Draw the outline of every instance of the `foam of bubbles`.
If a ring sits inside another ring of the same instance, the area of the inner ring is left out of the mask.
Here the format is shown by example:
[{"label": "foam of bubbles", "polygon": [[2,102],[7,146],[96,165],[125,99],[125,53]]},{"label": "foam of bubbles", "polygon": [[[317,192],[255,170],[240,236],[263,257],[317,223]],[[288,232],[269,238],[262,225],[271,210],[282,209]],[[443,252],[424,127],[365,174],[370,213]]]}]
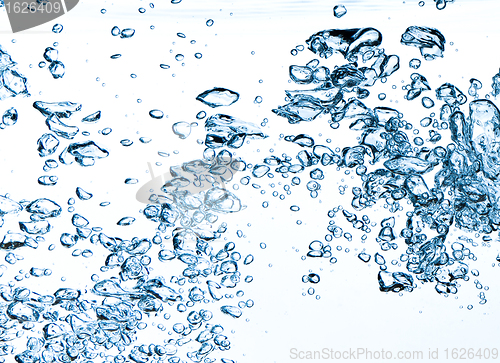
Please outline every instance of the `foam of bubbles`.
[{"label": "foam of bubbles", "polygon": [[[276,246],[269,241],[258,241],[246,252],[241,241],[247,241],[247,228],[228,225],[225,220],[252,205],[268,209],[282,205],[298,227],[306,224],[300,213],[312,213],[306,203],[298,203],[294,197],[302,191],[319,212],[327,189],[351,201],[343,205],[328,199],[324,236],[299,241],[306,247],[301,259],[317,263],[312,270],[300,272],[304,297],[322,298],[318,293],[327,280],[322,266],[337,266],[347,260],[373,271],[371,281],[382,293],[414,293],[419,285],[443,296],[456,295],[463,283],[470,282],[479,291],[477,303],[484,306],[488,289],[475,265],[477,248],[493,242],[492,234],[500,227],[498,140],[500,129],[500,112],[493,99],[500,94],[500,73],[492,75],[491,92],[486,94],[487,82],[471,77],[467,91],[424,74],[430,64],[444,59],[446,39],[439,29],[407,24],[399,45],[417,47],[421,56],[400,64],[400,56],[382,47],[383,34],[373,27],[319,29],[290,51],[293,62],[285,66],[290,80],[283,104],[275,104],[262,121],[250,113],[237,117],[238,108],[245,102],[262,111],[269,98],[228,85],[199,82],[189,96],[197,108],[183,107],[182,119],[173,109],[176,102],[183,106],[182,97],[152,102],[132,88],[134,108],[143,101],[147,108],[127,113],[119,123],[110,123],[107,100],[73,102],[72,94],[62,86],[80,70],[63,63],[69,48],[43,45],[35,63],[59,89],[39,92],[27,105],[12,101],[18,96],[29,97],[28,87],[43,88],[29,83],[7,51],[0,47],[0,100],[5,102],[0,127],[5,135],[19,127],[30,127],[26,115],[32,113],[38,134],[26,151],[41,164],[28,185],[41,195],[24,199],[17,195],[0,195],[1,252],[4,263],[0,265],[0,294],[1,362],[170,362],[235,362],[221,356],[229,354],[232,344],[227,326],[245,319],[249,309],[266,300],[252,297],[245,287],[253,281],[260,254]],[[116,65],[130,56],[123,44],[134,44],[155,26],[135,27],[109,26],[101,35],[115,47],[104,59]],[[209,47],[201,53],[196,40],[190,40],[191,54],[174,46],[190,34],[174,32],[169,65],[159,62],[158,79],[171,69],[189,68],[189,60],[201,63],[212,56]],[[88,280],[81,284],[52,272],[58,266],[44,254],[56,250],[64,257],[57,263],[68,264],[67,276],[84,264]],[[398,104],[386,105],[392,93],[386,83],[392,82],[402,66],[409,69],[411,76],[402,81]],[[141,147],[157,158],[142,174],[132,168]],[[274,138],[270,153],[242,154],[248,145],[257,146]],[[307,126],[323,120],[331,139],[314,136]],[[427,114],[418,121],[400,111],[413,102]],[[296,127],[296,133],[276,135],[279,120]],[[145,341],[140,334],[153,327],[161,332],[157,341]],[[71,26],[52,24],[52,36],[64,37]],[[153,3],[137,8],[136,16],[146,17],[156,9]],[[143,77],[142,70],[127,70],[126,79],[135,83]],[[138,210],[131,211],[122,204],[134,191]],[[346,6],[334,5],[335,23],[347,14]],[[200,152],[193,158],[179,161],[178,155],[191,148]],[[200,22],[205,32],[215,30],[213,18]],[[58,287],[49,292],[44,289],[43,281],[55,281]],[[113,184],[105,170],[117,171],[119,183]],[[142,125],[136,133],[130,132],[132,117]],[[116,189],[121,198],[107,200],[108,192]],[[435,0],[440,11],[453,1]],[[175,145],[165,141],[165,134],[174,135]],[[257,197],[248,198],[242,191],[252,190]],[[123,175],[115,165],[130,167]],[[116,203],[119,215],[111,211]],[[265,267],[277,268],[274,262]]]}]

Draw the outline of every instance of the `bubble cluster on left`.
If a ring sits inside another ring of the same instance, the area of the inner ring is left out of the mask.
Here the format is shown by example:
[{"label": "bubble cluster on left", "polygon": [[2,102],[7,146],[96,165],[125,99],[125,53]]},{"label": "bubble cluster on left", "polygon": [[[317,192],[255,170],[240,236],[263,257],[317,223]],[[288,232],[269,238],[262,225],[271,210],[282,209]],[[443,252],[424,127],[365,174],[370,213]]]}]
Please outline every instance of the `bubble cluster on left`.
[{"label": "bubble cluster on left", "polygon": [[[0,309],[0,362],[130,362],[215,362],[218,358],[227,363],[234,361],[225,357],[231,347],[228,330],[223,324],[242,317],[255,304],[240,287],[254,280],[248,272],[254,256],[240,252],[236,243],[229,241],[228,225],[222,219],[224,215],[236,213],[245,208],[239,197],[226,187],[235,173],[246,170],[246,163],[227,149],[240,148],[245,140],[266,138],[257,126],[220,113],[207,117],[206,140],[187,138],[207,113],[200,109],[192,122],[178,121],[171,126],[173,137],[202,146],[200,157],[171,168],[171,180],[162,180],[157,189],[145,188],[132,201],[146,203],[135,215],[127,214],[115,219],[97,217],[97,210],[103,210],[116,200],[103,201],[102,185],[92,185],[100,170],[122,150],[152,143],[152,139],[144,136],[135,145],[130,136],[114,144],[108,135],[123,132],[128,128],[109,127],[112,116],[97,102],[91,104],[70,100],[61,84],[77,72],[70,55],[58,41],[38,52],[40,62],[23,76],[7,51],[0,47],[0,103],[3,109],[0,120],[0,138],[9,138],[6,128],[36,130],[39,134],[24,150],[36,164],[43,160],[40,170],[30,171],[26,187],[41,193],[36,198],[22,199],[20,190],[1,191],[0,198]],[[197,99],[205,106],[228,106],[237,101],[237,92],[215,89],[204,93]],[[67,258],[76,270],[80,264],[89,269],[76,287],[71,285],[72,267],[62,277],[55,271]],[[123,39],[124,44],[140,32],[130,28],[120,30],[115,25],[105,36]],[[29,73],[37,71],[49,86],[56,85],[57,91],[49,96]],[[161,335],[155,343],[140,334],[145,330],[159,329]],[[50,24],[54,36],[68,32],[69,25]],[[146,119],[161,120],[165,115],[159,109],[144,115]],[[143,222],[148,227],[135,236],[130,235],[132,227]],[[6,141],[0,147],[5,159],[15,160],[16,154],[9,154]],[[24,103],[7,104],[8,98],[27,97]],[[137,178],[126,178],[125,187],[138,183]],[[148,9],[140,8],[139,15],[155,9],[152,2]],[[128,56],[124,53],[109,57],[113,61]],[[169,158],[169,153],[158,150],[158,156]],[[201,53],[196,51],[194,59],[201,60]],[[47,285],[57,287],[48,293]]]}]

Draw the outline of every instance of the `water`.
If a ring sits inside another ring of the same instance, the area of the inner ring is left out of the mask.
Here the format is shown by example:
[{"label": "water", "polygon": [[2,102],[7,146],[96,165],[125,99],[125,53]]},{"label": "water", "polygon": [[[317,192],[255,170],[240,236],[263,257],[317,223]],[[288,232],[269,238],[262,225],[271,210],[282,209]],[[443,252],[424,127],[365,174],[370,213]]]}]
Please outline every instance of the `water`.
[{"label": "water", "polygon": [[439,30],[433,28],[416,26],[411,26],[401,35],[401,44],[412,46],[419,48],[421,54],[425,60],[433,60],[437,57],[443,57],[443,53],[445,49],[444,45],[446,42],[445,38]]},{"label": "water", "polygon": [[[231,5],[177,1],[160,4],[80,5],[72,13],[79,20],[72,23],[64,16],[39,28],[47,32],[0,36],[1,168],[0,204],[1,250],[0,322],[4,339],[0,361],[151,362],[184,362],[289,361],[292,348],[311,352],[335,344],[341,349],[351,349],[354,334],[361,347],[379,343],[380,348],[428,350],[418,332],[423,331],[442,349],[481,323],[480,333],[467,337],[475,349],[491,343],[497,317],[491,306],[499,299],[495,282],[498,217],[498,145],[500,77],[492,53],[498,36],[486,19],[466,32],[463,25],[473,8],[485,16],[495,13],[496,5],[459,1],[316,4],[273,2],[265,9],[246,2]],[[385,318],[398,316],[396,327],[387,327]],[[473,65],[461,64],[474,53]]]},{"label": "water", "polygon": [[[229,106],[238,101],[239,97],[239,94],[233,91],[223,88],[215,88],[205,91],[198,95],[196,99],[213,108],[223,106]],[[177,55],[176,58],[178,61],[183,59],[177,59],[178,57]]]}]

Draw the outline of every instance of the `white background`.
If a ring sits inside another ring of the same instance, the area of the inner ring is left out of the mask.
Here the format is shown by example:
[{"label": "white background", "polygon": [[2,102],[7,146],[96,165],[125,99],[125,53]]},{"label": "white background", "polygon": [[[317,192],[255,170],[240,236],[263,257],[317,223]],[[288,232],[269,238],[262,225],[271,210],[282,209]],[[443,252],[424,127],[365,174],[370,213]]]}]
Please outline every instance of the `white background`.
[{"label": "white background", "polygon": [[[285,119],[272,114],[271,109],[284,104],[284,90],[296,87],[288,82],[288,67],[292,64],[304,65],[316,56],[306,49],[294,58],[289,51],[319,30],[337,28],[374,27],[382,33],[386,54],[399,54],[402,66],[385,84],[372,87],[366,105],[393,107],[404,113],[405,119],[415,124],[430,112],[417,102],[404,101],[401,86],[410,82],[408,60],[421,57],[417,48],[400,45],[401,34],[411,25],[437,27],[447,39],[444,58],[424,62],[418,72],[426,76],[433,89],[448,81],[466,93],[472,76],[483,82],[482,96],[491,90],[491,77],[498,72],[498,46],[500,39],[497,20],[500,10],[498,1],[456,1],[439,12],[430,0],[421,8],[416,1],[344,1],[348,13],[339,20],[332,15],[333,1],[183,1],[175,6],[164,0],[151,9],[146,1],[84,2],[58,20],[18,34],[11,34],[5,11],[0,12],[0,45],[11,55],[21,73],[28,78],[31,97],[7,99],[0,103],[0,112],[15,106],[20,114],[18,124],[0,131],[0,191],[16,200],[49,197],[64,207],[78,185],[95,195],[90,202],[76,201],[77,212],[87,217],[93,226],[103,227],[106,234],[125,238],[154,236],[154,226],[137,213],[142,205],[134,199],[138,187],[149,180],[146,163],[163,162],[155,170],[162,173],[170,166],[200,157],[204,147],[195,141],[205,137],[201,122],[187,140],[180,140],[171,132],[171,124],[178,121],[194,122],[198,111],[226,113],[253,123],[269,118],[265,131],[270,138],[245,145],[235,153],[253,164],[274,153],[294,156],[300,149],[279,139],[279,135],[306,133],[321,142],[330,137],[333,147],[353,145],[357,135],[331,130],[324,118],[308,124],[289,125]],[[323,240],[328,223],[327,210],[341,204],[349,209],[350,189],[342,200],[337,185],[359,185],[359,180],[328,169],[319,197],[315,200],[307,195],[303,181],[283,202],[273,197],[269,183],[288,182],[277,175],[274,180],[258,180],[266,191],[265,195],[247,185],[235,192],[248,207],[242,212],[222,218],[229,224],[227,239],[235,241],[241,254],[253,253],[257,261],[241,270],[254,276],[254,283],[238,285],[256,304],[238,320],[220,317],[233,348],[222,356],[241,362],[291,362],[290,349],[306,350],[364,348],[375,350],[416,350],[464,348],[500,348],[497,335],[499,298],[498,267],[492,267],[498,252],[496,234],[491,248],[471,248],[479,259],[470,266],[480,271],[479,281],[491,288],[486,292],[487,304],[481,307],[473,282],[463,283],[456,298],[439,296],[430,283],[402,296],[378,291],[376,263],[363,264],[354,254],[364,247],[370,255],[378,251],[376,226],[363,246],[357,234],[351,243],[333,240],[332,244],[351,248],[349,253],[334,251],[339,263],[332,266],[327,260],[301,259],[313,239]],[[96,125],[78,127],[90,131],[92,139],[106,146],[111,155],[89,168],[62,165],[55,171],[60,181],[57,187],[41,187],[36,182],[44,166],[36,151],[36,141],[46,130],[43,117],[31,105],[35,100],[82,102],[81,117],[101,109],[104,118]],[[52,277],[22,282],[34,290],[52,292],[64,282],[65,286],[91,288],[90,276],[103,262],[105,251],[95,247],[93,259],[75,258],[59,245],[53,253],[46,250],[49,243],[58,244],[58,233],[69,232],[69,212],[54,224],[53,238],[35,251],[23,251],[25,258],[1,278],[4,284],[21,269],[25,271],[37,263],[54,270]],[[198,94],[217,85],[240,93],[240,100],[232,106],[212,111],[194,99]],[[46,69],[38,68],[45,48],[58,41],[59,58],[66,66],[66,76],[55,81]],[[300,281],[310,270],[322,276],[313,296],[302,296],[309,286]],[[110,36],[112,26],[136,28],[136,35],[129,40]],[[138,220],[131,228],[116,227],[116,221],[129,214]],[[159,330],[152,328],[143,332],[142,343],[157,342]],[[367,213],[377,224],[386,213],[381,206]],[[149,109],[162,109],[169,118],[154,120],[148,116]],[[339,55],[321,63],[329,68],[346,63]],[[54,34],[49,30],[56,21],[65,26],[62,34]],[[139,186],[124,185],[124,178],[139,178]],[[114,129],[108,137],[96,134],[104,126]],[[118,141],[129,137],[135,144],[125,149]],[[154,140],[145,146],[137,140],[143,135]],[[15,219],[7,220],[2,232],[15,226]],[[404,225],[404,212],[397,216],[397,227]],[[157,266],[167,277],[180,271],[173,271]],[[387,92],[386,101],[378,101],[377,92]],[[170,152],[171,158],[158,157],[158,150]],[[173,57],[184,53],[184,67]],[[404,242],[399,240],[400,247],[393,258],[404,252]],[[264,98],[259,106],[252,102],[258,94]],[[97,205],[106,199],[112,204],[104,209]],[[449,242],[465,232],[452,231]],[[289,206],[300,205],[301,212],[291,212]],[[177,38],[176,32],[185,32],[187,39]],[[120,60],[109,59],[115,53],[122,53]],[[262,209],[262,201],[270,201],[269,209]],[[160,69],[160,62],[172,66],[167,70]],[[242,230],[246,237],[239,239],[235,231]],[[194,57],[195,51],[204,54],[200,61]],[[211,28],[204,24],[209,18],[215,22]],[[265,251],[259,248],[260,241],[267,244]],[[147,9],[145,14],[138,13],[139,6]]]}]

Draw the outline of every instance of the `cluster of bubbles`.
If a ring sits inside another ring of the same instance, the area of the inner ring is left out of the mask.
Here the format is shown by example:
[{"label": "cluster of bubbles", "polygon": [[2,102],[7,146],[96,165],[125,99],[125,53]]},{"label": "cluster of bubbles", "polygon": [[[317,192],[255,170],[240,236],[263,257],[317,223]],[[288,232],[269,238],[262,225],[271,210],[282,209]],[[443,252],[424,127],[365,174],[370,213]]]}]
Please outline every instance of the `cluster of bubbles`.
[{"label": "cluster of bubbles", "polygon": [[[28,272],[21,269],[12,281],[0,284],[0,363],[13,357],[18,363],[45,362],[158,362],[179,363],[187,361],[213,363],[232,346],[218,318],[240,318],[254,303],[239,286],[254,280],[245,270],[255,260],[252,254],[241,255],[235,243],[227,240],[227,224],[219,221],[220,216],[240,212],[246,205],[225,185],[235,181],[235,173],[243,173],[238,183],[265,192],[256,179],[280,177],[291,181],[272,196],[284,201],[294,188],[304,184],[311,198],[319,198],[330,170],[359,177],[359,186],[339,185],[339,194],[345,195],[350,187],[353,197],[349,207],[338,205],[327,212],[329,220],[325,241],[310,241],[305,258],[324,259],[335,265],[338,252],[350,250],[332,242],[358,240],[376,245],[377,253],[368,253],[369,246],[355,255],[363,263],[376,262],[380,292],[412,292],[419,283],[432,283],[439,294],[457,294],[460,281],[468,281],[472,276],[482,305],[487,301],[478,271],[468,265],[477,259],[471,248],[479,244],[466,236],[452,237],[452,227],[481,236],[483,245],[489,245],[500,224],[499,156],[500,112],[489,96],[481,99],[482,82],[471,78],[467,95],[448,82],[435,89],[433,98],[421,94],[432,90],[425,76],[414,71],[403,98],[410,103],[419,98],[423,108],[430,109],[441,101],[439,116],[432,112],[420,121],[419,126],[430,131],[425,141],[399,110],[382,106],[371,108],[362,103],[377,82],[383,83],[401,67],[399,56],[381,49],[382,33],[373,28],[323,30],[311,35],[305,42],[309,50],[320,58],[289,67],[290,80],[298,85],[311,85],[312,89],[286,90],[286,104],[271,110],[295,126],[327,117],[330,130],[356,134],[357,143],[332,149],[304,133],[280,135],[280,139],[301,149],[294,155],[271,155],[252,165],[237,157],[235,151],[251,141],[269,138],[259,126],[226,114],[198,112],[196,120],[205,124],[205,150],[200,158],[171,167],[169,175],[154,176],[136,193],[136,200],[145,204],[140,216],[155,228],[151,235],[130,238],[115,236],[76,211],[74,204],[92,200],[94,194],[77,186],[66,213],[57,201],[42,197],[32,200],[15,200],[8,194],[0,197],[0,228],[15,219],[20,230],[4,232],[0,245],[6,264],[0,264],[0,277],[24,259],[22,252],[49,244],[50,252],[59,244],[74,257],[93,259],[105,254],[98,273],[91,274],[92,287],[87,290],[62,286],[50,294],[38,292],[26,281],[31,278],[49,278],[53,273],[48,267],[32,266]],[[109,157],[111,152],[88,138],[89,133],[69,123],[82,108],[81,103],[35,101],[32,106],[43,115],[48,130],[37,140],[38,155],[44,159],[44,174],[38,178],[38,184],[53,188],[59,181],[55,171],[61,164],[92,168],[97,160]],[[401,35],[401,45],[417,47],[426,62],[444,55],[446,40],[438,29],[412,25]],[[0,47],[0,101],[15,96],[28,96],[27,79],[19,73],[9,54]],[[240,99],[238,92],[216,86],[199,94],[195,99],[210,108],[229,107]],[[39,68],[47,67],[56,81],[66,74],[55,45],[45,49]],[[146,329],[149,317],[155,321],[151,324],[169,336],[161,342],[137,345],[139,331]],[[172,125],[173,134],[184,140],[199,123],[177,122]],[[19,117],[16,108],[4,111],[0,128],[15,125]],[[319,62],[339,52],[347,62],[330,69]],[[62,217],[71,222],[72,230],[55,235],[54,221]],[[135,29],[112,27],[111,36],[126,39],[134,37]],[[388,214],[378,221],[364,213],[382,203]],[[304,284],[320,285],[320,274],[310,271],[301,278]],[[101,121],[101,110],[79,119],[85,125]],[[492,96],[500,95],[500,72],[493,77]],[[344,5],[336,5],[332,11],[337,19],[348,13]],[[137,219],[127,215],[115,224],[130,227]],[[151,109],[148,116],[158,121],[164,117],[163,110]],[[27,349],[18,352],[13,342],[25,337]],[[388,261],[387,254],[404,248],[398,260]],[[416,57],[409,62],[409,69],[418,70],[422,62]],[[166,326],[173,314],[180,317],[169,330]],[[105,137],[112,131],[108,126],[98,132]],[[448,1],[435,1],[438,9],[443,9]],[[395,218],[408,207],[403,222]],[[63,25],[55,24],[53,33],[61,33]],[[123,138],[121,146],[129,147],[133,141]],[[153,264],[169,266],[156,273]],[[124,184],[136,184],[139,180],[129,177]],[[292,204],[292,213],[306,209]],[[150,138],[140,137],[142,144],[150,143]],[[316,288],[308,287],[307,294],[314,295]],[[221,358],[222,363],[234,363],[233,359]],[[212,27],[215,21],[208,19],[205,26]],[[185,58],[179,53],[174,58],[180,62]],[[253,103],[262,104],[261,95]]]},{"label": "cluster of bubbles", "polygon": [[[493,240],[488,235],[497,230],[500,222],[498,218],[498,179],[500,168],[497,156],[498,134],[500,127],[500,112],[487,94],[486,99],[480,99],[478,94],[483,85],[476,79],[470,80],[468,111],[462,109],[468,102],[467,96],[452,84],[446,83],[435,89],[435,98],[442,103],[438,117],[433,113],[419,122],[423,129],[432,125],[426,145],[421,137],[410,138],[410,131],[417,135],[414,125],[404,119],[401,111],[386,107],[369,108],[361,100],[369,96],[368,88],[378,80],[386,83],[386,78],[399,69],[399,56],[388,56],[379,48],[382,36],[375,28],[324,30],[313,35],[306,41],[311,51],[326,59],[338,52],[349,62],[330,71],[315,58],[305,66],[290,65],[290,79],[298,85],[313,84],[315,89],[286,92],[289,103],[272,111],[284,117],[291,123],[310,122],[326,114],[331,128],[346,133],[357,133],[358,144],[332,150],[328,146],[319,144],[307,134],[285,136],[284,140],[298,145],[303,149],[297,153],[295,165],[290,157],[280,158],[273,156],[265,159],[263,165],[254,165],[253,177],[261,178],[275,166],[275,171],[287,179],[289,173],[300,173],[311,167],[307,188],[312,198],[318,197],[324,175],[323,167],[335,166],[337,171],[344,169],[348,176],[353,169],[361,180],[360,185],[353,187],[351,208],[358,211],[374,207],[381,200],[386,201],[384,206],[391,214],[403,211],[404,204],[409,204],[414,208],[406,213],[405,227],[395,231],[395,217],[389,217],[381,221],[377,241],[382,252],[375,254],[375,261],[380,267],[378,280],[381,291],[412,291],[417,286],[415,281],[434,283],[436,292],[443,294],[456,294],[460,280],[469,280],[469,262],[477,259],[473,252],[448,234],[452,226],[483,235],[483,244]],[[401,44],[419,48],[422,57],[428,61],[443,56],[445,37],[436,29],[411,25],[401,37]],[[352,234],[344,231],[333,219],[340,211],[354,229],[365,233],[361,238],[363,244],[376,223],[371,223],[367,214],[360,218],[340,205],[327,213],[332,220],[328,226],[327,243],[338,237],[352,241]],[[412,73],[411,84],[402,87],[408,93],[403,97],[409,101],[417,99],[423,92],[432,90],[427,80],[422,74]],[[307,257],[315,258],[326,257],[334,264],[338,259],[332,256],[330,245],[314,240],[310,245]],[[393,265],[406,264],[406,271],[389,272],[382,251],[395,250],[402,245],[405,249],[398,261],[393,260]],[[421,97],[423,108],[433,108],[436,102],[429,97]],[[362,250],[357,257],[365,263],[370,262],[371,255]],[[491,95],[498,95],[498,75],[494,75]],[[408,63],[410,68],[419,69],[421,61],[415,58]],[[485,293],[480,291],[480,304],[486,303]],[[458,237],[468,243],[477,244],[467,237]],[[300,178],[294,177],[291,185],[300,184]],[[345,194],[346,186],[339,186],[340,194]],[[475,283],[478,289],[484,288],[476,278]],[[304,274],[303,282],[313,282]],[[370,61],[370,66],[359,66]]]}]

